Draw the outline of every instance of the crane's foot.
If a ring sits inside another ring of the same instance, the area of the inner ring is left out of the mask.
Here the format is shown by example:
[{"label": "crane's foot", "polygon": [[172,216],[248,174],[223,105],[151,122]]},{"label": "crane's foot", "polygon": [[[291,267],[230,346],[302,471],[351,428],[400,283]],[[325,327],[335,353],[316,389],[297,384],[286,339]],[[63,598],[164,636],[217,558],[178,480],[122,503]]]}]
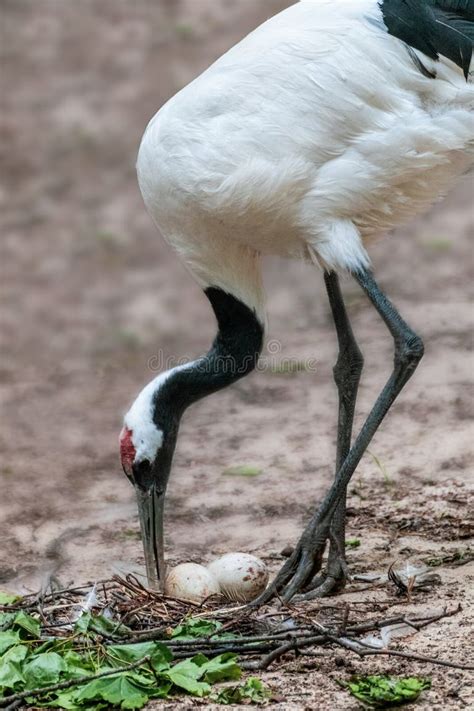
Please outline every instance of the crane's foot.
[{"label": "crane's foot", "polygon": [[343,590],[347,582],[351,579],[344,556],[339,554],[335,555],[331,550],[327,568],[322,574],[317,576],[303,593],[296,595],[293,599],[294,602],[308,601],[323,598]]},{"label": "crane's foot", "polygon": [[[293,599],[294,602],[309,600],[325,597],[343,590],[347,582],[351,580],[349,569],[345,558],[344,545],[343,541],[338,539],[338,536],[330,532],[330,538],[331,544],[326,569],[316,576],[306,588],[303,593],[297,594]],[[290,557],[295,550],[289,547],[288,552],[282,553],[286,557]]]},{"label": "crane's foot", "polygon": [[[311,600],[328,596],[343,589],[350,576],[344,554],[344,545],[331,530],[329,525],[324,522],[317,522],[309,526],[269,587],[254,601],[250,603],[250,607],[258,607],[268,603],[275,597],[283,602]],[[320,574],[324,552],[328,541],[331,542],[328,562],[326,570]]]},{"label": "crane's foot", "polygon": [[303,534],[297,545],[280,570],[276,577],[266,590],[254,601],[250,603],[250,607],[257,607],[269,603],[273,598],[277,598],[284,602],[289,602],[296,594],[306,592],[317,574],[321,571],[323,557],[327,542],[330,538],[330,522],[324,521],[320,522],[311,522]]}]

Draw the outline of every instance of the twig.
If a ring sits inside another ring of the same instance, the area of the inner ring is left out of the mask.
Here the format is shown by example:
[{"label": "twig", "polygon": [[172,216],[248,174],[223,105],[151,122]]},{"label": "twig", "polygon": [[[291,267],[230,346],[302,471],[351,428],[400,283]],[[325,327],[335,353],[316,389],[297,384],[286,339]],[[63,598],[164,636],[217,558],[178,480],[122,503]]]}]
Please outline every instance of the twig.
[{"label": "twig", "polygon": [[[14,603],[7,605],[0,605],[0,611],[5,612],[11,612],[28,609],[36,608],[38,603],[38,593],[30,593]],[[89,588],[94,584],[90,582],[83,585],[67,588],[60,589],[41,597],[42,603],[50,602],[56,598],[61,596],[65,596],[71,594],[79,595],[79,591],[87,590]],[[110,584],[115,581],[106,579],[98,581],[97,584]],[[31,599],[31,603],[27,601]]]},{"label": "twig", "polygon": [[6,696],[0,699],[0,707],[5,707],[17,701],[30,697],[35,697],[44,695],[56,691],[62,690],[104,677],[110,676],[127,672],[151,661],[150,654],[131,664],[111,670],[91,675],[87,675],[45,687],[42,687]]},{"label": "twig", "polygon": [[123,635],[122,641],[126,640],[129,644],[148,641],[152,641],[156,640],[169,642],[166,638],[166,632],[169,628],[169,624],[165,627],[161,627],[139,630],[135,631],[132,635]]},{"label": "twig", "polygon": [[[238,645],[231,647],[226,646],[222,647],[217,647],[212,650],[212,655],[216,656],[227,653],[250,655],[267,654],[272,648],[271,643],[258,643],[252,649],[248,646],[239,647]],[[173,659],[188,659],[196,654],[196,650],[190,653],[188,649],[187,651],[179,651],[173,654]],[[207,653],[205,649],[203,653]],[[211,650],[207,650],[208,654]]]},{"label": "twig", "polygon": [[404,652],[397,650],[383,650],[362,648],[355,642],[342,638],[331,635],[324,634],[319,636],[313,637],[303,640],[299,639],[295,639],[273,650],[260,660],[244,663],[241,666],[247,670],[256,670],[263,671],[267,669],[272,663],[286,654],[293,651],[298,652],[307,647],[315,646],[331,642],[356,653],[361,657],[373,655],[380,655],[401,657],[410,660],[444,666],[464,670],[474,670],[474,665],[457,663],[408,652]]},{"label": "twig", "polygon": [[[331,631],[319,624],[322,633],[319,636],[303,638],[295,638],[268,653],[264,658],[254,662],[250,662],[245,665],[245,669],[266,670],[271,664],[282,656],[292,651],[299,651],[307,647],[319,645],[331,642],[344,647],[362,656],[375,655],[373,654],[398,656],[422,662],[430,663],[462,669],[474,669],[474,665],[464,665],[419,655],[399,651],[366,649],[361,649],[357,642],[331,634]],[[458,610],[443,613],[432,618],[434,620],[440,619],[445,616],[455,614]],[[376,623],[372,622],[369,628],[362,631],[370,631],[370,629],[378,628],[378,625],[386,626],[379,622]],[[348,627],[348,632],[353,630]]]},{"label": "twig", "polygon": [[311,637],[303,641],[300,641],[295,639],[275,649],[259,660],[245,664],[244,668],[248,670],[255,670],[264,671],[275,661],[291,651],[299,651],[305,647],[314,646],[326,643],[329,637],[325,634]]},{"label": "twig", "polygon": [[21,700],[20,700],[13,702],[13,703],[6,707],[6,711],[13,711],[23,706],[23,701]]},{"label": "twig", "polygon": [[347,633],[356,634],[373,631],[375,629],[379,630],[387,626],[404,623],[418,630],[428,625],[445,618],[454,616],[463,610],[460,604],[458,607],[451,610],[444,609],[442,612],[430,615],[414,616],[410,618],[404,615],[396,616],[382,620],[371,621],[351,626],[347,629]]},{"label": "twig", "polygon": [[351,604],[347,603],[344,609],[344,613],[341,628],[342,633],[346,633],[348,623],[350,614],[350,605]]},{"label": "twig", "polygon": [[474,670],[474,664],[462,664],[458,663],[417,654],[409,652],[405,652],[398,650],[394,650],[361,648],[356,642],[340,638],[332,637],[329,640],[357,654],[361,657],[377,655],[384,656],[394,656],[416,661],[428,663],[464,670]]},{"label": "twig", "polygon": [[[252,644],[258,642],[277,641],[288,640],[295,636],[308,636],[311,630],[297,629],[295,630],[283,630],[270,635],[239,637],[224,639],[219,637],[220,630],[212,635],[217,638],[213,639],[208,637],[204,638],[197,638],[188,640],[159,639],[163,643],[172,648],[207,647],[230,644]],[[138,641],[149,641],[140,636]],[[126,640],[133,643],[133,639]]]}]

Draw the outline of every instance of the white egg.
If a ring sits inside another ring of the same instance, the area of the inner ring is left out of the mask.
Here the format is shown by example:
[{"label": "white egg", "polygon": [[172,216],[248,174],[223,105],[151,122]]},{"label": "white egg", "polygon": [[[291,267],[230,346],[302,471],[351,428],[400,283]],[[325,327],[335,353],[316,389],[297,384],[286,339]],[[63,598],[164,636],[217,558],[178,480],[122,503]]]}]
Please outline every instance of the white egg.
[{"label": "white egg", "polygon": [[207,568],[220,585],[221,592],[230,600],[241,602],[246,602],[255,599],[267,586],[269,575],[265,563],[257,557],[243,553],[229,553],[213,561]]},{"label": "white egg", "polygon": [[193,563],[185,563],[177,566],[169,572],[166,579],[165,590],[167,595],[181,599],[200,603],[210,596],[221,592],[218,582],[212,574],[206,567]]}]

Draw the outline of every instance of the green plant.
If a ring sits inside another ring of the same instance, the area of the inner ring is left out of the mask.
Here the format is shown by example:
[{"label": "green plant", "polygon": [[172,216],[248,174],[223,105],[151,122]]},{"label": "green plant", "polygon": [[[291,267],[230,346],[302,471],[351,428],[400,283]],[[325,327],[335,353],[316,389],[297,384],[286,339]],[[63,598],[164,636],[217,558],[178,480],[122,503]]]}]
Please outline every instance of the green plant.
[{"label": "green plant", "polygon": [[[133,643],[107,643],[112,637],[116,638],[128,631],[126,627],[104,617],[87,612],[81,615],[67,637],[42,637],[39,619],[22,611],[0,612],[0,705],[8,704],[19,696],[27,703],[38,707],[72,709],[90,709],[96,711],[109,708],[140,709],[151,699],[165,699],[178,693],[184,693],[199,697],[210,697],[216,683],[240,680],[241,670],[233,653],[226,653],[210,658],[202,654],[176,661],[167,645],[156,641]],[[197,618],[189,618],[170,633],[174,639],[200,638],[217,634],[222,627],[221,623]],[[259,680],[250,679],[243,684],[232,687],[234,696],[255,703],[262,703],[268,691]],[[219,703],[230,703],[231,693],[225,689],[213,694]]]},{"label": "green plant", "polygon": [[182,22],[175,25],[175,31],[178,36],[183,39],[190,39],[194,37],[196,32],[194,27],[190,24]]},{"label": "green plant", "polygon": [[227,687],[222,689],[218,692],[211,695],[210,699],[216,703],[226,705],[249,702],[256,704],[264,704],[271,696],[271,692],[260,679],[251,677],[242,684]]},{"label": "green plant", "polygon": [[386,676],[357,676],[352,678],[349,682],[343,682],[342,685],[348,688],[351,694],[361,701],[373,707],[380,708],[384,708],[413,702],[418,698],[422,691],[431,687],[430,679],[414,677],[401,678]]},{"label": "green plant", "polygon": [[393,481],[388,473],[388,471],[385,465],[374,453],[367,449],[367,452],[372,458],[374,462],[382,474],[386,487],[389,487],[393,485]]},{"label": "green plant", "polygon": [[206,638],[210,638],[218,633],[223,624],[216,620],[209,620],[198,618],[189,617],[184,622],[173,629],[170,637],[176,640],[182,640]]},{"label": "green plant", "polygon": [[226,476],[230,476],[253,477],[258,476],[262,474],[262,470],[256,466],[248,465],[238,465],[233,467],[230,467],[222,473]]},{"label": "green plant", "polygon": [[345,542],[346,547],[353,549],[360,547],[361,543],[360,539],[354,538],[350,539],[347,539]]},{"label": "green plant", "polygon": [[10,605],[14,603],[19,600],[20,600],[20,597],[14,594],[3,591],[0,591],[0,605]]}]

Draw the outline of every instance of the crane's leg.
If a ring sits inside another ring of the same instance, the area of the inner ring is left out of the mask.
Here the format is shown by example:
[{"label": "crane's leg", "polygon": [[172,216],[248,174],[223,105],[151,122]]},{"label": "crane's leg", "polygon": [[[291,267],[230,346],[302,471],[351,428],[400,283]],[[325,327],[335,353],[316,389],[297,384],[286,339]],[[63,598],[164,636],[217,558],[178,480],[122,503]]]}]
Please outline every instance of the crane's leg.
[{"label": "crane's leg", "polygon": [[263,594],[255,601],[255,605],[265,604],[277,594],[287,602],[297,593],[303,591],[321,568],[322,558],[326,542],[331,536],[331,528],[335,512],[344,500],[347,486],[359,462],[381,423],[399,394],[414,372],[423,355],[424,350],[423,343],[419,336],[413,332],[378,286],[371,272],[367,270],[362,270],[352,274],[365,292],[385,323],[394,340],[394,365],[393,370],[354,443],[337,474],[334,483],[319,508],[311,518],[292,555],[285,563],[275,579]]},{"label": "crane's leg", "polygon": [[[338,391],[339,398],[336,467],[336,477],[350,450],[355,409],[359,384],[363,366],[363,356],[357,344],[346,310],[337,274],[333,272],[325,272],[325,283],[337,335],[339,350],[338,358],[333,370],[334,378]],[[347,579],[345,553],[346,488],[335,511],[331,522],[329,555],[326,572],[311,583],[312,592],[307,595],[313,597],[324,597],[335,589],[343,587]]]}]

